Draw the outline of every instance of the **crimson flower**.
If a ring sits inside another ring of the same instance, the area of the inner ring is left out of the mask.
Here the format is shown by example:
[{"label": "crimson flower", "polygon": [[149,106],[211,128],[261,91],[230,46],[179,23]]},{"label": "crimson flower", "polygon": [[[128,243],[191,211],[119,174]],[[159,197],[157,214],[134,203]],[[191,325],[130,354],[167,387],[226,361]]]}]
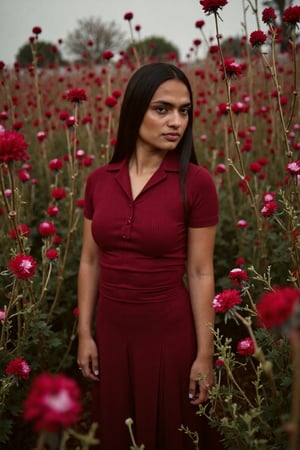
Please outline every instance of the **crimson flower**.
[{"label": "crimson flower", "polygon": [[67,194],[65,189],[63,188],[53,188],[51,192],[51,197],[55,199],[56,200],[61,200],[65,198]]},{"label": "crimson flower", "polygon": [[243,301],[239,294],[237,290],[233,289],[228,289],[221,292],[222,293],[216,295],[213,300],[212,305],[216,312],[225,313],[229,310],[233,308],[234,306],[239,305]]},{"label": "crimson flower", "polygon": [[227,103],[223,102],[225,103],[221,103],[216,107],[216,111],[218,116],[227,115],[229,110],[229,106],[228,103]]},{"label": "crimson flower", "polygon": [[272,216],[279,207],[279,205],[274,201],[270,201],[266,203],[265,203],[262,209],[261,208],[261,213],[263,217],[268,217]]},{"label": "crimson flower", "polygon": [[59,254],[57,250],[55,249],[48,249],[45,254],[46,258],[50,260],[53,260],[58,258],[59,256]]},{"label": "crimson flower", "polygon": [[225,73],[227,77],[231,79],[236,79],[242,72],[242,66],[234,61],[234,59],[230,58],[224,60],[224,67],[222,63],[220,66],[220,69],[223,73],[223,80],[225,77]]},{"label": "crimson flower", "polygon": [[110,50],[106,50],[104,51],[103,51],[102,55],[103,59],[110,60],[112,57],[113,59],[114,53]]},{"label": "crimson flower", "polygon": [[247,272],[240,268],[235,268],[231,270],[229,274],[229,279],[231,279],[233,283],[233,285],[237,286],[241,284],[241,282],[246,281],[248,281],[248,277]]},{"label": "crimson flower", "polygon": [[133,14],[132,12],[128,12],[124,14],[124,20],[131,21],[133,18]]},{"label": "crimson flower", "polygon": [[28,145],[25,140],[24,135],[19,133],[15,131],[8,131],[6,130],[0,133],[0,163],[9,163],[13,161],[26,160],[30,159],[26,152]]},{"label": "crimson flower", "polygon": [[122,92],[120,90],[116,89],[114,91],[113,89],[112,96],[115,97],[117,99],[121,97],[122,96]]},{"label": "crimson flower", "polygon": [[38,228],[39,232],[42,236],[47,237],[55,234],[56,233],[56,229],[55,225],[48,221],[41,222]]},{"label": "crimson flower", "polygon": [[300,289],[293,287],[276,287],[272,290],[261,295],[260,299],[256,306],[259,321],[261,325],[269,329],[270,328],[281,326],[285,324],[289,320],[296,308],[297,303],[300,301]]},{"label": "crimson flower", "polygon": [[255,347],[254,343],[252,339],[248,337],[239,341],[237,345],[237,352],[239,355],[248,356],[252,355],[255,351]]},{"label": "crimson flower", "polygon": [[59,210],[58,207],[54,206],[55,205],[50,205],[47,209],[47,213],[49,216],[54,217],[58,215],[59,214]]},{"label": "crimson flower", "polygon": [[271,192],[266,192],[268,193],[263,194],[263,200],[266,204],[267,203],[274,200],[275,198],[275,193]]},{"label": "crimson flower", "polygon": [[262,12],[262,21],[267,24],[274,22],[275,22],[277,15],[276,17],[275,10],[271,7],[267,8],[265,8]]},{"label": "crimson flower", "polygon": [[8,266],[9,270],[19,279],[27,279],[32,277],[35,273],[37,264],[35,260],[29,255],[26,255],[22,253],[19,253],[9,261]]},{"label": "crimson flower", "polygon": [[117,103],[117,99],[113,96],[107,96],[105,100],[105,105],[111,108],[113,108]]},{"label": "crimson flower", "polygon": [[243,229],[248,227],[248,224],[246,220],[242,219],[240,219],[239,221],[238,219],[237,226],[238,228]]},{"label": "crimson flower", "polygon": [[204,12],[208,14],[217,13],[218,9],[222,9],[228,2],[227,0],[200,0],[200,5],[201,3]]},{"label": "crimson flower", "polygon": [[195,27],[200,29],[205,25],[205,21],[203,20],[199,20],[195,22]]},{"label": "crimson flower", "polygon": [[17,235],[21,237],[25,237],[28,238],[30,233],[30,228],[25,224],[21,224],[17,225],[17,234],[14,228],[11,229],[9,233],[9,235],[12,239],[16,240],[17,239]]},{"label": "crimson flower", "polygon": [[54,171],[58,171],[63,167],[63,163],[62,160],[58,159],[59,158],[55,158],[50,161],[48,166],[50,170]]},{"label": "crimson flower", "polygon": [[263,31],[259,30],[255,31],[253,31],[250,35],[250,36],[249,40],[253,48],[254,47],[258,47],[262,46],[265,42],[267,38],[267,36]]},{"label": "crimson flower", "polygon": [[260,172],[262,168],[261,164],[260,164],[257,162],[253,162],[249,164],[249,170],[253,173],[255,174]]},{"label": "crimson flower", "polygon": [[24,403],[24,420],[33,422],[34,429],[38,432],[42,430],[50,432],[56,432],[63,428],[67,428],[77,422],[79,419],[82,408],[80,402],[80,390],[75,381],[61,374],[53,375],[47,373],[43,373],[35,378],[30,391]]},{"label": "crimson flower", "polygon": [[74,88],[67,91],[64,96],[66,100],[75,103],[80,103],[87,100],[87,96],[85,90],[83,89],[78,88]]},{"label": "crimson flower", "polygon": [[224,359],[222,357],[218,357],[215,361],[215,365],[217,368],[221,368],[224,367],[225,363],[224,364]]},{"label": "crimson flower", "polygon": [[37,35],[41,34],[42,30],[42,28],[38,26],[36,26],[32,28],[32,33],[36,35]]},{"label": "crimson flower", "polygon": [[8,375],[13,375],[17,377],[25,380],[29,378],[30,370],[30,368],[26,360],[25,360],[21,358],[16,358],[12,360],[11,360],[6,367],[5,372]]},{"label": "crimson flower", "polygon": [[293,26],[296,26],[300,21],[300,6],[290,6],[284,11],[283,16],[283,22],[287,22],[289,24]]}]

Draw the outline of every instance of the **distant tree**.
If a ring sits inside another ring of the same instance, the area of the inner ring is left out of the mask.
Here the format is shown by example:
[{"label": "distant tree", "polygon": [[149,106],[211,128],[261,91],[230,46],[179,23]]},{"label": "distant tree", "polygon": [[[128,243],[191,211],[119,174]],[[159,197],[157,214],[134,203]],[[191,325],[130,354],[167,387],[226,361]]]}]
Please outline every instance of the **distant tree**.
[{"label": "distant tree", "polygon": [[[172,43],[168,41],[164,38],[155,36],[151,36],[135,43],[136,49],[140,56],[141,54],[143,61],[150,57],[154,59],[164,59],[169,57],[169,59],[174,59],[175,57],[179,58],[179,49]],[[132,45],[127,48],[127,53],[131,54],[131,49]]]},{"label": "distant tree", "polygon": [[100,18],[96,17],[91,17],[78,20],[78,27],[73,31],[68,34],[65,40],[65,47],[68,53],[80,60],[90,58],[96,62],[100,62],[103,51],[108,50],[116,51],[121,49],[124,44],[124,35],[114,21],[107,24],[103,23]]},{"label": "distant tree", "polygon": [[17,54],[16,59],[19,63],[21,67],[25,67],[32,63],[33,61],[32,44],[36,51],[37,57],[37,63],[38,67],[44,67],[53,64],[57,61],[60,63],[62,62],[62,57],[60,52],[56,45],[49,42],[37,40],[33,44],[28,43],[24,44],[19,50]]}]

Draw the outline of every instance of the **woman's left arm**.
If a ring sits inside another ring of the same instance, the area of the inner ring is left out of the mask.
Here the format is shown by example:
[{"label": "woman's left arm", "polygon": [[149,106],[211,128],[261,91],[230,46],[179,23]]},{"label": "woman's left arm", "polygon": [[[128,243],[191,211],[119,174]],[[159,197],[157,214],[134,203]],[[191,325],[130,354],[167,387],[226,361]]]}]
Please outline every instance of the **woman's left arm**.
[{"label": "woman's left arm", "polygon": [[212,329],[214,325],[215,314],[212,306],[212,302],[214,295],[214,272],[213,259],[216,230],[216,226],[199,228],[189,228],[188,233],[188,238],[187,271],[189,290],[197,340],[197,355],[190,372],[189,395],[191,398],[191,403],[196,405],[206,401],[208,397],[208,389],[213,385],[213,367],[214,341]]}]

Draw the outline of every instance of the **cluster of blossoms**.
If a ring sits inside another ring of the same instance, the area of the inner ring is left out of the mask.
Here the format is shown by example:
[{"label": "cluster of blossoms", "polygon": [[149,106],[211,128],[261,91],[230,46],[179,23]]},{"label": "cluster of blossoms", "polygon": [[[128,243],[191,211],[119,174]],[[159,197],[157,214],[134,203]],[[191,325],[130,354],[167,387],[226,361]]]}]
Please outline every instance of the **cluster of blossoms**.
[{"label": "cluster of blossoms", "polygon": [[24,419],[33,423],[34,428],[37,432],[41,431],[56,432],[72,425],[79,420],[82,408],[80,402],[80,390],[75,381],[63,375],[53,375],[45,373],[36,377],[33,382],[32,386],[24,403]]},{"label": "cluster of blossoms", "polygon": [[261,210],[261,213],[263,217],[269,217],[273,216],[276,211],[279,207],[278,203],[275,200],[275,195],[273,192],[269,192],[265,194],[264,193],[263,198],[264,204]]}]

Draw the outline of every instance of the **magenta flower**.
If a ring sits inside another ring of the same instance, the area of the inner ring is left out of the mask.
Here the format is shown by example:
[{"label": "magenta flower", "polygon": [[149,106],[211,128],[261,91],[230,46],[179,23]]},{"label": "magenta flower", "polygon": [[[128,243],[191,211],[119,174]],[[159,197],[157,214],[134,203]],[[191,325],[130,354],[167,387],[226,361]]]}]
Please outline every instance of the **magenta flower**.
[{"label": "magenta flower", "polygon": [[26,160],[30,159],[26,152],[28,145],[25,140],[24,135],[21,134],[15,131],[6,131],[6,130],[0,133],[0,163],[9,163],[13,161]]},{"label": "magenta flower", "polygon": [[234,286],[238,286],[244,281],[248,281],[248,277],[247,272],[240,268],[235,268],[231,270],[229,274],[229,279],[231,279],[233,283]]},{"label": "magenta flower", "polygon": [[18,254],[9,261],[8,266],[9,270],[19,279],[27,279],[32,277],[35,273],[37,264],[35,260],[29,255],[26,255],[22,253]]},{"label": "magenta flower", "polygon": [[238,219],[237,226],[237,227],[241,229],[249,227],[248,226],[248,222],[246,220],[242,219],[240,219],[239,221]]},{"label": "magenta flower", "polygon": [[54,217],[58,215],[59,211],[58,207],[54,206],[55,205],[50,205],[47,209],[47,213],[50,217]]},{"label": "magenta flower", "polygon": [[21,358],[16,358],[12,360],[11,360],[6,367],[5,372],[8,375],[12,375],[21,379],[25,380],[29,378],[30,370],[30,368],[26,360],[25,360]]},{"label": "magenta flower", "polygon": [[256,306],[258,317],[260,324],[268,329],[284,325],[290,318],[294,312],[298,303],[299,305],[300,297],[300,289],[293,287],[277,287],[270,291],[262,294],[259,301]]},{"label": "magenta flower", "polygon": [[63,188],[53,188],[51,192],[51,197],[55,199],[56,200],[61,200],[65,198],[67,194],[65,189]]},{"label": "magenta flower", "polygon": [[255,351],[255,347],[254,343],[252,339],[248,337],[239,341],[237,345],[237,352],[239,355],[248,356],[252,355]]},{"label": "magenta flower", "polygon": [[270,201],[266,203],[265,203],[261,210],[261,213],[263,217],[268,217],[272,216],[279,207],[279,205],[274,201]]},{"label": "magenta flower", "polygon": [[258,47],[262,46],[265,42],[267,38],[267,36],[263,31],[259,30],[255,31],[253,31],[250,35],[250,36],[249,40],[253,48],[254,47]]},{"label": "magenta flower", "polygon": [[263,194],[263,201],[266,203],[274,200],[275,198],[275,193],[271,192],[266,192],[268,193]]},{"label": "magenta flower", "polygon": [[54,260],[58,258],[59,256],[59,254],[57,250],[55,249],[48,249],[45,254],[46,258],[50,260]]},{"label": "magenta flower", "polygon": [[79,419],[82,408],[80,402],[80,390],[75,381],[61,374],[55,375],[45,373],[36,377],[34,381],[27,397],[24,403],[24,420],[32,422],[36,432],[42,431],[55,432],[68,427],[76,423]]},{"label": "magenta flower", "polygon": [[223,80],[225,77],[225,73],[227,77],[231,79],[236,79],[242,72],[242,66],[234,61],[234,59],[230,58],[224,60],[224,68],[222,63],[220,66],[220,69],[223,73]]},{"label": "magenta flower", "polygon": [[13,228],[9,231],[9,235],[12,239],[16,240],[17,239],[17,235],[21,237],[25,237],[28,238],[30,233],[30,228],[25,224],[21,224],[17,225],[17,234],[16,232],[14,228]]},{"label": "magenta flower", "polygon": [[219,357],[215,360],[215,367],[220,368],[224,367],[225,364],[223,358]]},{"label": "magenta flower", "polygon": [[55,158],[50,161],[48,166],[50,170],[54,171],[58,171],[63,167],[63,163],[62,160],[58,159],[59,158]]},{"label": "magenta flower", "polygon": [[217,13],[218,9],[222,9],[228,2],[227,0],[200,0],[200,5],[201,3],[204,12],[208,14]]},{"label": "magenta flower", "polygon": [[300,161],[295,161],[288,163],[286,167],[287,172],[291,175],[299,175],[300,173]]},{"label": "magenta flower", "polygon": [[6,317],[6,313],[4,309],[0,309],[0,322],[3,323],[5,321]]},{"label": "magenta flower", "polygon": [[212,305],[216,312],[225,313],[231,309],[235,306],[240,304],[243,301],[239,294],[237,290],[233,289],[228,289],[221,292],[222,293],[216,295],[213,300]]}]

